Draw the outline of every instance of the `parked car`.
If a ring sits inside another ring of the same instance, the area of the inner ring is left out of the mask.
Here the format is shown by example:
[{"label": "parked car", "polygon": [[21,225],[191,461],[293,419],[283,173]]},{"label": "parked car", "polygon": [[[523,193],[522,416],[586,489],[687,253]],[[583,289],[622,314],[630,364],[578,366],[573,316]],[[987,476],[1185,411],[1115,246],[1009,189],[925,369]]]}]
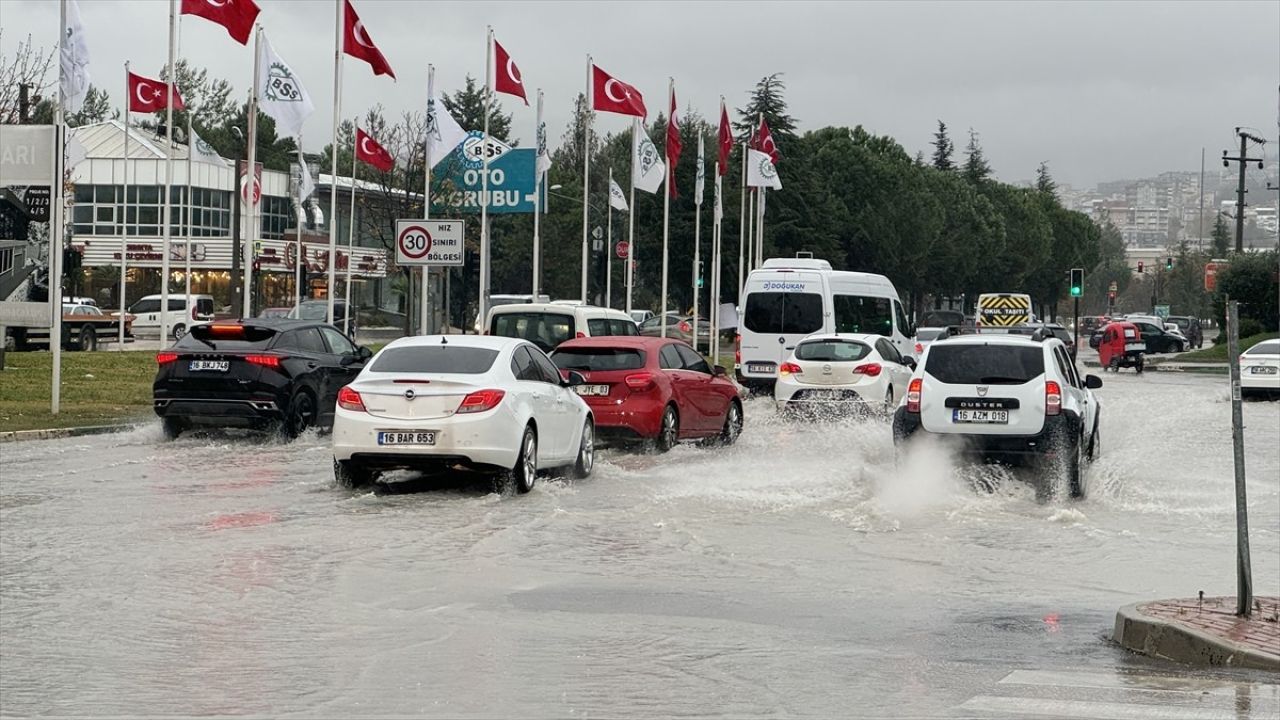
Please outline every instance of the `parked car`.
[{"label": "parked car", "polygon": [[1260,342],[1240,354],[1240,379],[1242,396],[1280,395],[1280,340],[1274,339]]},{"label": "parked car", "polygon": [[1165,321],[1175,324],[1180,332],[1188,341],[1190,347],[1197,348],[1203,347],[1203,328],[1199,318],[1192,316],[1169,316]]},{"label": "parked car", "polygon": [[894,413],[893,429],[895,446],[901,453],[911,452],[911,441],[925,435],[954,444],[961,453],[986,461],[1038,466],[1049,482],[1067,489],[1073,498],[1086,496],[1084,461],[1095,459],[1100,448],[1099,404],[1092,391],[1102,386],[1101,378],[1090,375],[1081,378],[1062,341],[1042,335],[984,334],[949,338],[935,342],[926,351],[909,384],[905,401]]},{"label": "parked car", "polygon": [[488,335],[523,339],[533,343],[545,352],[549,352],[565,341],[575,338],[605,336],[634,336],[639,334],[635,324],[627,314],[621,311],[578,303],[573,304],[555,303],[537,303],[533,304],[514,304],[490,308],[485,326]]},{"label": "parked car", "polygon": [[1118,372],[1121,368],[1132,367],[1141,375],[1145,366],[1146,344],[1137,326],[1127,321],[1111,322],[1099,331],[1101,338],[1098,348],[1099,354],[1099,361],[1104,371],[1109,369]]},{"label": "parked car", "polygon": [[819,334],[803,339],[780,368],[774,391],[774,398],[780,412],[824,417],[869,409],[888,413],[905,394],[916,363],[910,356],[905,357],[883,336],[867,334]]},{"label": "parked car", "polygon": [[[328,300],[305,300],[289,310],[288,318],[324,322],[328,319]],[[334,298],[334,318],[332,326],[343,332],[350,338],[356,338],[358,331],[358,321],[357,314],[353,312],[348,323],[348,308],[345,300]]]},{"label": "parked car", "polygon": [[670,313],[663,317],[652,317],[639,326],[640,335],[651,337],[662,337],[664,324],[666,328],[665,337],[678,339],[696,348],[709,350],[711,334],[710,321],[705,317],[696,317],[697,331],[697,341],[696,346],[693,339],[695,316]]},{"label": "parked car", "polygon": [[154,410],[161,419],[165,436],[171,439],[195,427],[241,427],[255,429],[278,429],[291,438],[314,426],[323,428],[331,425],[339,389],[355,377],[372,353],[353,344],[345,335],[323,322],[286,319],[247,319],[194,326],[170,348],[157,354],[158,371],[153,386]]},{"label": "parked car", "polygon": [[[98,349],[100,342],[116,340],[119,336],[119,324],[121,320],[119,314],[107,315],[94,305],[63,303],[62,308],[62,346],[65,350],[93,351]],[[11,346],[14,351],[49,348],[50,328],[11,327],[6,329],[6,348]],[[132,327],[133,315],[124,316],[124,338],[133,339]]]},{"label": "parked car", "polygon": [[340,390],[333,434],[334,473],[338,482],[347,486],[373,482],[384,469],[448,470],[459,466],[492,474],[523,494],[533,488],[540,470],[566,466],[574,477],[588,477],[594,464],[594,423],[591,409],[573,389],[585,381],[581,375],[569,372],[565,378],[542,351],[528,341],[514,338],[465,335],[439,335],[401,338],[392,342],[375,355],[355,381]]},{"label": "parked car", "polygon": [[649,310],[632,310],[629,314],[638,327],[651,318],[654,317],[655,313]]},{"label": "parked car", "polygon": [[[175,340],[179,339],[194,325],[213,321],[215,309],[213,296],[196,294],[190,295],[171,293],[168,298],[168,318],[167,323],[171,337]],[[127,314],[135,316],[131,326],[136,335],[158,337],[160,333],[162,317],[161,307],[162,295],[156,294],[142,297],[127,309]]]},{"label": "parked car", "polygon": [[599,435],[620,441],[645,441],[664,453],[679,441],[699,439],[731,444],[736,441],[743,425],[743,406],[736,387],[723,367],[713,367],[685,342],[670,338],[636,337],[603,337],[570,340],[558,347],[551,358],[560,370],[579,372],[585,381],[574,388],[593,411]]}]

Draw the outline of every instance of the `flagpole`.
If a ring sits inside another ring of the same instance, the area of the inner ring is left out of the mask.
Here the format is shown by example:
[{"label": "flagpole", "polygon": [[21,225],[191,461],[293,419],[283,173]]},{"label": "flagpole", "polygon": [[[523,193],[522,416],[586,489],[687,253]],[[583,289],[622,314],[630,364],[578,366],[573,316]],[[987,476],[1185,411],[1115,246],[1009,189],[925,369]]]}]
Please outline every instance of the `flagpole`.
[{"label": "flagpole", "polygon": [[717,159],[715,163],[715,198],[713,204],[713,222],[712,231],[711,286],[709,300],[709,309],[711,357],[713,366],[718,364],[719,352],[719,332],[720,320],[719,316],[720,298],[720,238],[721,224],[719,214],[715,209],[722,207],[720,193],[720,174],[719,147],[717,143]]},{"label": "flagpole", "polygon": [[[535,159],[535,181],[532,254],[532,269],[531,292],[533,302],[537,302],[540,288],[540,280],[541,264],[540,223],[543,175],[541,168],[541,159],[539,155]],[[536,152],[541,153],[544,145],[539,137],[543,132],[542,122],[543,114],[543,92],[540,87],[537,92],[535,139]]]},{"label": "flagpole", "polygon": [[747,142],[742,142],[743,149],[741,162],[742,168],[742,191],[740,197],[740,214],[739,233],[740,237],[738,261],[738,283],[735,303],[741,311],[741,304],[744,286],[744,263],[746,232],[747,174]]},{"label": "flagpole", "polygon": [[329,223],[329,244],[327,260],[327,323],[333,324],[335,316],[334,289],[336,282],[337,209],[338,177],[338,139],[342,96],[342,92],[344,4],[341,0],[335,0],[335,47],[333,119],[331,150],[331,189]]},{"label": "flagpole", "polygon": [[192,120],[195,111],[188,109],[187,114],[187,140],[188,144],[186,170],[186,189],[184,198],[185,202],[184,215],[186,219],[184,225],[186,232],[184,275],[185,279],[185,294],[189,304],[191,300],[191,240],[192,234],[191,230],[192,186],[192,151],[194,143],[192,129],[193,125]]},{"label": "flagpole", "polygon": [[[420,334],[425,335],[429,334],[431,326],[429,316],[430,267],[425,264],[421,266],[420,317]],[[430,219],[430,192],[431,166],[430,148],[431,144],[430,127],[424,143],[424,197],[423,220]],[[436,113],[437,123],[439,108],[434,108],[434,65],[429,63],[427,88],[429,120],[433,109]]]},{"label": "flagpole", "polygon": [[[351,187],[351,196],[348,229],[348,247],[346,263],[344,298],[345,309],[344,314],[343,330],[344,334],[350,335],[349,329],[352,315],[351,296],[352,263],[355,228],[356,182],[357,163],[355,151],[352,158]],[[358,127],[358,116],[355,120],[356,127]]]},{"label": "flagpole", "polygon": [[758,210],[758,229],[756,235],[756,242],[757,246],[756,255],[756,266],[759,267],[763,265],[765,211],[767,192],[767,188],[761,187],[758,191],[760,196]]},{"label": "flagpole", "polygon": [[748,207],[747,230],[747,264],[748,272],[755,269],[755,236],[757,212],[756,207],[756,197],[758,193],[754,187],[749,190]]},{"label": "flagpole", "polygon": [[[64,145],[65,125],[64,109],[66,98],[60,89],[65,87],[63,63],[59,62],[59,81],[60,93],[56,104],[54,116],[54,152],[53,163],[54,177],[50,215],[50,234],[48,248],[48,297],[51,307],[50,349],[52,356],[51,381],[51,414],[58,415],[60,408],[62,338],[62,252],[64,244],[65,180],[64,166],[66,157]],[[66,1],[59,2],[60,16],[58,54],[61,59],[67,39]],[[121,327],[124,321],[122,308],[121,315]],[[5,342],[5,338],[0,336],[0,342]]]},{"label": "flagpole", "polygon": [[626,311],[629,316],[633,309],[633,270],[635,263],[635,257],[636,247],[634,237],[635,200],[635,147],[640,121],[638,117],[633,119],[632,134],[632,165],[631,180],[629,192],[628,219],[628,251],[626,261]]},{"label": "flagpole", "polygon": [[697,351],[697,334],[698,326],[700,290],[698,285],[700,258],[700,227],[702,200],[702,192],[705,188],[704,157],[704,139],[700,128],[699,130],[697,165],[695,169],[695,177],[702,174],[702,185],[695,189],[695,235],[693,265],[693,279],[692,290],[693,294],[692,321],[693,348]]},{"label": "flagpole", "polygon": [[589,199],[589,177],[591,137],[591,122],[594,115],[591,71],[592,67],[591,56],[587,55],[586,97],[586,111],[583,152],[584,156],[582,241],[581,254],[581,284],[580,299],[584,304],[587,300],[588,267],[589,257],[588,251]]},{"label": "flagpole", "polygon": [[612,220],[613,210],[612,201],[613,175],[612,168],[610,165],[609,172],[609,190],[610,200],[606,207],[607,219],[606,248],[605,247],[606,261],[606,273],[605,308],[612,308],[611,298],[612,276],[612,250],[613,246],[612,237]]},{"label": "flagpole", "polygon": [[169,35],[167,73],[166,142],[164,196],[162,222],[163,226],[163,250],[161,274],[161,334],[159,345],[161,349],[165,347],[169,337],[169,313],[170,258],[172,237],[171,206],[173,135],[173,108],[175,97],[176,81],[174,63],[176,35],[176,0],[169,0]]},{"label": "flagpole", "polygon": [[[663,185],[664,196],[663,219],[663,247],[661,281],[661,309],[660,334],[664,339],[667,335],[667,328],[666,317],[668,309],[669,212],[672,176],[672,159],[670,155],[670,128],[675,119],[673,105],[667,119],[668,129],[668,139],[664,142],[665,166],[665,179]],[[669,77],[669,99],[674,100],[674,79]],[[696,334],[693,340],[696,346]]]},{"label": "flagpole", "polygon": [[302,197],[302,189],[306,186],[302,174],[308,172],[302,150],[302,134],[298,133],[297,150],[299,162],[298,211],[295,215],[296,219],[296,251],[294,301],[294,308],[300,307],[303,290],[303,279],[305,275],[304,262],[303,239],[302,235],[306,217],[305,202],[306,198]]},{"label": "flagpole", "polygon": [[485,89],[484,100],[483,139],[481,150],[483,168],[482,177],[480,232],[480,276],[478,306],[478,317],[481,327],[485,326],[488,307],[490,276],[488,208],[490,201],[488,188],[490,131],[490,107],[492,91],[492,59],[493,35],[491,26],[486,27]]},{"label": "flagpole", "polygon": [[129,199],[129,141],[130,119],[129,71],[130,63],[125,61],[125,72],[124,135],[123,203],[124,211],[122,238],[120,256],[119,307],[121,321],[118,327],[117,350],[124,350],[124,316],[126,312],[126,280],[129,227],[128,221]]},{"label": "flagpole", "polygon": [[260,49],[262,30],[260,26],[255,26],[253,76],[249,98],[247,121],[248,125],[245,190],[236,189],[243,194],[243,205],[247,221],[244,235],[245,241],[242,247],[242,269],[243,277],[242,318],[252,317],[252,304],[254,275],[253,268],[253,261],[257,239],[260,229],[257,219],[255,196],[255,189],[258,189],[258,198],[262,197],[256,171],[257,151],[258,80],[260,70]]}]

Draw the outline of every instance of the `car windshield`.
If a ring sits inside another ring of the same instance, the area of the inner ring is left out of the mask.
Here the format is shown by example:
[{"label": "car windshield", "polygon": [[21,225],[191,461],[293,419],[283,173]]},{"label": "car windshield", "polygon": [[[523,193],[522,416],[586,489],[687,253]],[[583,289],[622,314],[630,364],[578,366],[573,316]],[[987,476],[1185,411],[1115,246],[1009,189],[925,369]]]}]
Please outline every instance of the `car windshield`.
[{"label": "car windshield", "polygon": [[1271,340],[1259,343],[1246,350],[1244,354],[1251,355],[1275,355],[1280,354],[1280,340]]},{"label": "car windshield", "polygon": [[194,325],[190,331],[181,337],[175,345],[176,348],[197,351],[232,351],[261,350],[269,348],[277,334],[276,329],[258,326],[224,325]]},{"label": "car windshield", "polygon": [[1036,346],[1017,346],[1006,344],[959,344],[937,343],[929,348],[925,372],[946,384],[1024,384],[1044,374],[1043,348]]},{"label": "car windshield", "polygon": [[523,339],[533,343],[545,352],[549,352],[561,343],[574,337],[574,319],[572,315],[557,313],[532,311],[530,312],[516,312],[498,313],[493,316],[491,334],[497,336]]},{"label": "car windshield", "polygon": [[384,373],[482,374],[492,368],[499,350],[461,346],[455,343],[451,345],[407,346],[384,349],[370,367],[370,371]]},{"label": "car windshield", "polygon": [[597,371],[632,370],[643,368],[645,361],[645,354],[640,350],[620,348],[574,348],[558,350],[552,354],[551,358],[559,368],[564,370]]},{"label": "car windshield", "polygon": [[870,354],[871,348],[867,345],[859,341],[829,339],[803,342],[796,347],[795,354],[797,359],[803,361],[828,362],[848,362],[860,360]]}]

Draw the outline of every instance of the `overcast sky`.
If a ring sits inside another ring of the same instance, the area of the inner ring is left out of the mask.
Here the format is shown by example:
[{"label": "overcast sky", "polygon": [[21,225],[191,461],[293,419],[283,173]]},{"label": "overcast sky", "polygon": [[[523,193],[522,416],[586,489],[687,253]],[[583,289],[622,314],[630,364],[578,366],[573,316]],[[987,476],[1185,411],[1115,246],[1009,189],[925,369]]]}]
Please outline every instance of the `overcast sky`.
[{"label": "overcast sky", "polygon": [[[1206,147],[1212,172],[1236,125],[1252,127],[1276,141],[1280,75],[1280,2],[896,2],[480,2],[401,0],[354,0],[357,11],[400,79],[374,78],[364,62],[347,57],[342,115],[349,118],[380,102],[392,113],[424,107],[427,63],[435,63],[439,88],[454,91],[467,73],[483,77],[486,23],[523,71],[526,87],[545,89],[550,138],[558,145],[576,95],[585,86],[587,53],[603,68],[642,91],[652,114],[664,106],[667,76],[674,76],[679,104],[713,117],[721,94],[738,107],[756,81],[768,73],[784,72],[787,100],[803,131],[829,125],[863,125],[874,132],[893,136],[913,153],[928,146],[938,118],[946,122],[959,149],[975,127],[997,176],[1009,182],[1029,178],[1040,161],[1048,161],[1057,180],[1080,187],[1107,180],[1150,176],[1165,170],[1198,168],[1201,147]],[[120,102],[124,61],[131,60],[136,71],[158,73],[166,58],[167,0],[80,0],[94,81]],[[262,22],[277,52],[293,66],[318,106],[305,132],[308,151],[320,149],[332,124],[334,0],[259,0]],[[233,42],[220,26],[187,16],[181,22],[181,56],[247,90],[252,70],[251,51]],[[0,0],[0,23],[6,55],[30,32],[47,45],[57,41],[57,0]],[[528,144],[535,118],[516,98],[501,98],[515,114],[516,133]],[[619,131],[628,125],[621,116],[601,115],[596,127]]]}]

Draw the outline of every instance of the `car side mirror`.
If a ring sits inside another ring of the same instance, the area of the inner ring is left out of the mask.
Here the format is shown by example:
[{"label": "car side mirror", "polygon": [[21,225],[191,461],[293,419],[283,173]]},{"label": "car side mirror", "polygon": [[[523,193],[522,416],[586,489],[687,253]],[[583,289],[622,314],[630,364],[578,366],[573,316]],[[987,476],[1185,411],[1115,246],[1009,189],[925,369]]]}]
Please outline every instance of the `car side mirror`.
[{"label": "car side mirror", "polygon": [[713,375],[717,377],[724,377],[728,375],[727,369],[723,366],[719,365],[715,365],[713,369]]},{"label": "car side mirror", "polygon": [[372,357],[374,353],[367,347],[363,346],[360,346],[357,351],[357,357],[362,361],[366,361]]},{"label": "car side mirror", "polygon": [[917,361],[912,357],[908,356],[904,356],[902,364],[910,368],[914,371],[918,366]]},{"label": "car side mirror", "polygon": [[586,379],[580,372],[572,370],[562,372],[562,375],[565,379],[564,386],[569,387],[574,387],[586,384]]},{"label": "car side mirror", "polygon": [[1095,375],[1087,374],[1085,380],[1085,386],[1089,389],[1098,389],[1103,386],[1103,382],[1101,378]]}]

